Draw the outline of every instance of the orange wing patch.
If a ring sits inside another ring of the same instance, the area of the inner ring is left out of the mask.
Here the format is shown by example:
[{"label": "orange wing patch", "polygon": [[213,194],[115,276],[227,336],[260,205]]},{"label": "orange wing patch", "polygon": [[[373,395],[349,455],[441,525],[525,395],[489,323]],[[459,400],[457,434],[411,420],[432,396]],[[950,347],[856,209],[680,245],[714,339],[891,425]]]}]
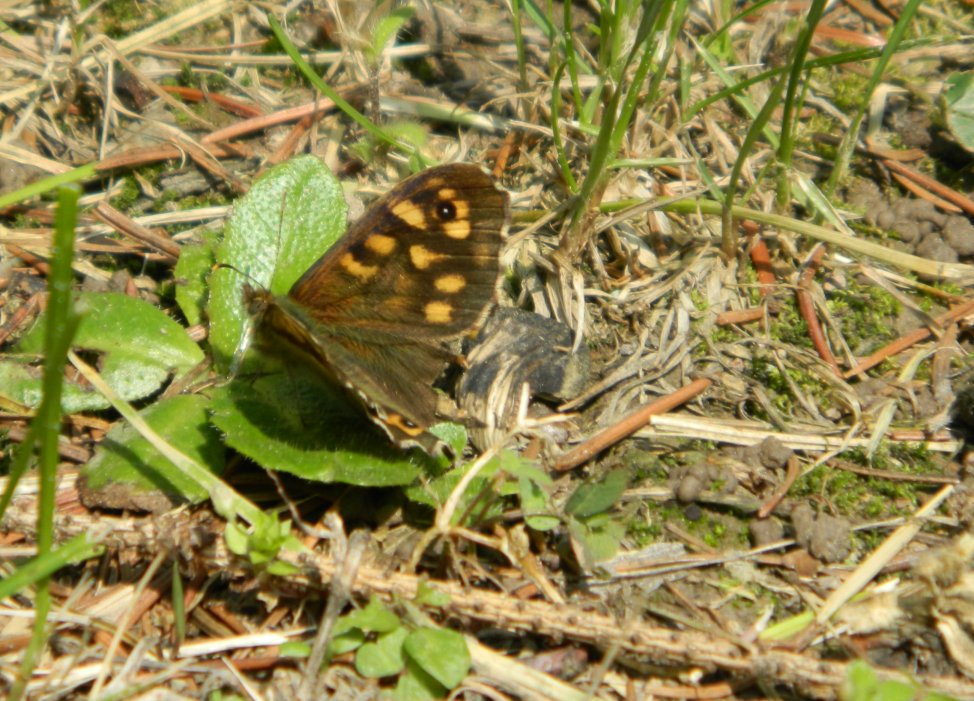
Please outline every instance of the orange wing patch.
[{"label": "orange wing patch", "polygon": [[460,291],[466,287],[466,278],[460,274],[445,274],[436,278],[434,285],[437,290],[449,294],[454,294]]},{"label": "orange wing patch", "polygon": [[446,324],[451,322],[453,309],[452,305],[446,302],[438,301],[434,301],[426,304],[424,308],[424,312],[426,321],[432,324]]},{"label": "orange wing patch", "polygon": [[448,237],[458,240],[464,240],[471,234],[471,226],[468,219],[457,219],[450,222],[443,222],[443,228]]},{"label": "orange wing patch", "polygon": [[345,253],[340,259],[340,265],[345,271],[362,282],[366,282],[372,279],[379,271],[379,267],[375,265],[364,265],[355,258],[353,254],[349,253]]},{"label": "orange wing patch", "polygon": [[422,208],[415,203],[409,200],[402,200],[395,203],[391,208],[392,213],[401,220],[411,227],[423,230],[427,229],[427,223],[425,214]]},{"label": "orange wing patch", "polygon": [[444,254],[438,253],[431,251],[423,245],[416,244],[411,246],[409,250],[410,259],[415,268],[421,270],[425,270],[434,264],[439,262],[448,256]]},{"label": "orange wing patch", "polygon": [[397,248],[397,242],[395,238],[390,236],[379,234],[370,234],[364,243],[364,246],[371,251],[381,256],[388,256]]}]

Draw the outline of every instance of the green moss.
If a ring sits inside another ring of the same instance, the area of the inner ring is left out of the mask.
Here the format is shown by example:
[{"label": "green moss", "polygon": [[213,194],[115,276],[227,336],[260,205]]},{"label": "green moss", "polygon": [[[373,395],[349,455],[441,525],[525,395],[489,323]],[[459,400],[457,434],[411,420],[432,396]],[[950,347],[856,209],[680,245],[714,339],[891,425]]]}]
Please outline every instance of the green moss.
[{"label": "green moss", "polygon": [[[788,382],[777,365],[769,359],[756,354],[752,358],[751,365],[747,374],[763,385],[769,390],[768,394],[775,408],[786,415],[792,415],[797,408]],[[792,367],[787,370],[791,381],[805,393],[816,397],[822,407],[828,407],[831,403],[824,394],[826,389],[815,376],[800,368]],[[755,407],[758,413],[763,415],[759,407]]]},{"label": "green moss", "polygon": [[885,507],[876,515],[888,513],[898,515],[912,511],[919,506],[920,500],[917,491],[917,484],[912,482],[880,479],[873,479],[868,482],[875,494],[882,498]]},{"label": "green moss", "polygon": [[150,25],[163,16],[164,9],[156,5],[147,6],[143,3],[126,0],[108,0],[99,7],[98,12],[93,15],[104,33],[111,38],[121,38],[145,26]]},{"label": "green moss", "polygon": [[953,357],[950,364],[952,369],[956,374],[968,378],[965,383],[962,379],[955,389],[962,389],[965,384],[974,383],[974,354],[958,354]]},{"label": "green moss", "polygon": [[798,147],[813,152],[823,149],[830,149],[833,156],[835,155],[835,146],[824,144],[821,139],[811,138],[817,134],[831,134],[842,133],[841,127],[836,120],[823,111],[815,111],[809,118],[801,120]]},{"label": "green moss", "polygon": [[219,73],[205,72],[197,72],[190,63],[183,62],[180,67],[180,71],[177,84],[186,87],[197,88],[209,92],[218,92],[225,89],[231,85],[227,77]]},{"label": "green moss", "polygon": [[934,462],[934,455],[924,443],[890,442],[888,446],[891,458],[898,460],[904,468],[914,474],[932,474],[941,472],[940,467]]},{"label": "green moss", "polygon": [[869,79],[868,74],[860,73],[855,71],[841,70],[836,69],[832,71],[829,81],[832,91],[832,100],[834,105],[843,113],[849,114],[853,113],[863,105],[863,101],[868,97],[866,91]]},{"label": "green moss", "polygon": [[212,189],[203,194],[180,197],[178,192],[171,190],[164,191],[152,204],[152,210],[157,212],[170,211],[180,211],[229,204],[230,200],[225,193],[217,189]]},{"label": "green moss", "polygon": [[182,110],[174,110],[172,113],[173,118],[179,128],[187,129],[191,128],[195,124],[191,117]]},{"label": "green moss", "polygon": [[33,217],[21,212],[17,212],[13,218],[13,227],[20,229],[28,229],[40,227],[42,223],[35,217]]},{"label": "green moss", "polygon": [[770,327],[770,336],[787,344],[807,348],[813,348],[805,320],[799,312],[792,296],[781,306]]},{"label": "green moss", "polygon": [[124,212],[137,202],[141,195],[141,189],[135,177],[131,176],[127,176],[121,181],[122,185],[121,191],[112,197],[111,204],[117,209]]},{"label": "green moss", "polygon": [[703,535],[703,539],[710,547],[717,548],[722,545],[722,539],[726,534],[727,528],[725,524],[711,521],[709,524],[710,528]]},{"label": "green moss", "polygon": [[622,457],[622,464],[630,470],[632,484],[636,484],[645,482],[658,483],[666,480],[669,468],[663,462],[659,453],[635,449],[626,452]]},{"label": "green moss", "polygon": [[643,548],[657,541],[662,534],[662,525],[657,523],[641,520],[635,517],[627,525],[626,536],[631,539],[637,548]]},{"label": "green moss", "polygon": [[183,62],[180,66],[180,70],[178,84],[187,87],[196,87],[196,75],[191,64],[187,62]]},{"label": "green moss", "polygon": [[855,473],[834,469],[822,464],[814,470],[800,477],[790,491],[789,495],[797,499],[804,497],[812,497],[823,498],[833,505],[839,513],[846,514],[855,512],[856,505],[860,504],[866,494],[865,485]]},{"label": "green moss", "polygon": [[[710,334],[710,341],[714,344],[729,344],[738,340],[739,336],[736,330],[729,326],[714,326]],[[708,351],[704,346],[699,346],[694,350],[704,354]]]},{"label": "green moss", "polygon": [[839,331],[854,353],[858,355],[867,355],[894,339],[896,334],[892,323],[900,309],[899,303],[894,297],[878,286],[860,284],[851,278],[845,288],[832,291],[826,302],[828,309],[839,325]]},{"label": "green moss", "polygon": [[[866,520],[894,517],[911,514],[925,499],[930,486],[919,482],[885,479],[822,465],[798,480],[790,492],[793,498],[813,497],[824,500],[840,514]],[[939,474],[943,471],[935,456],[919,444],[883,443],[870,459],[862,449],[848,450],[836,459],[877,470],[893,471],[906,474]]]},{"label": "green moss", "polygon": [[[902,236],[894,229],[886,230],[870,224],[864,219],[857,219],[849,222],[850,228],[857,234],[863,237],[877,240],[882,242],[889,241],[900,241]],[[866,214],[865,208],[857,207],[843,201],[842,207],[849,209],[863,215]]]},{"label": "green moss", "polygon": [[741,270],[741,282],[747,292],[747,299],[751,305],[757,306],[763,303],[764,299],[760,287],[757,270],[751,266],[747,266]]},{"label": "green moss", "polygon": [[646,518],[641,518],[635,532],[641,538],[646,540],[641,541],[643,546],[658,540],[663,536],[665,524],[675,522],[683,524],[686,520],[682,508],[675,501],[661,502],[649,500],[641,504],[646,514]]},{"label": "green moss", "polygon": [[931,286],[941,291],[946,294],[957,296],[963,296],[966,294],[965,289],[951,282],[937,282]]},{"label": "green moss", "polygon": [[279,55],[285,53],[283,46],[278,39],[277,36],[272,33],[268,33],[266,40],[264,41],[259,50],[260,53],[266,55]]},{"label": "green moss", "polygon": [[854,552],[866,553],[873,551],[882,544],[889,534],[885,529],[876,529],[870,530],[856,531],[852,533],[852,547]]},{"label": "green moss", "polygon": [[686,506],[673,501],[668,501],[663,503],[647,502],[642,507],[646,509],[647,518],[641,520],[634,532],[639,534],[642,546],[657,541],[663,536],[665,523],[674,524],[702,540],[715,549],[735,548],[747,545],[748,539],[745,523],[733,517],[702,509],[701,517],[694,520],[688,519],[685,512]]},{"label": "green moss", "polygon": [[921,296],[914,299],[918,304],[919,308],[926,313],[932,313],[934,310],[936,302],[929,296]]}]

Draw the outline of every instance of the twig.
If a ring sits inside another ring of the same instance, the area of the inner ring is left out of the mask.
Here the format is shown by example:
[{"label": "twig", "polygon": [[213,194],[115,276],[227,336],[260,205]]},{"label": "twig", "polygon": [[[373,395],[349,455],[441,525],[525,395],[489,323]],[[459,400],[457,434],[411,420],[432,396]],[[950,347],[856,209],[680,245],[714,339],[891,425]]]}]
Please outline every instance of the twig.
[{"label": "twig", "polygon": [[974,201],[955,190],[899,162],[887,159],[883,159],[882,164],[893,172],[901,175],[920,185],[935,195],[958,207],[969,215],[974,215]]},{"label": "twig", "polygon": [[179,245],[171,240],[165,233],[153,230],[138,223],[106,202],[101,202],[93,210],[96,217],[119,233],[146,245],[168,257],[173,262],[178,259],[181,249]]},{"label": "twig", "polygon": [[[870,439],[848,435],[834,436],[824,435],[810,431],[785,432],[772,430],[757,422],[727,419],[712,419],[684,414],[665,414],[651,417],[650,425],[640,429],[639,436],[647,438],[678,437],[717,441],[734,445],[752,446],[772,436],[793,450],[821,451],[845,449],[868,446]],[[964,444],[958,440],[932,440],[919,438],[928,450],[953,453]],[[902,439],[912,442],[919,440],[910,432]],[[891,439],[902,435],[899,431],[886,436]]]},{"label": "twig", "polygon": [[[750,253],[751,260],[756,272],[759,283],[759,291],[762,296],[766,296],[772,293],[775,288],[775,277],[768,247],[766,241],[762,238],[758,237],[751,248]],[[744,224],[751,225],[750,221]]]},{"label": "twig", "polygon": [[718,314],[714,323],[718,326],[725,326],[735,324],[746,324],[763,320],[767,313],[765,307],[754,307],[747,309],[729,311]]},{"label": "twig", "polygon": [[796,293],[799,310],[806,323],[813,346],[821,358],[830,365],[837,375],[841,375],[841,371],[831,351],[825,338],[814,307],[814,302],[809,290],[812,285],[815,273],[825,252],[824,244],[818,244],[809,258],[808,264],[801,276],[798,288]]},{"label": "twig", "polygon": [[178,95],[184,100],[192,102],[208,102],[218,106],[227,112],[246,118],[254,118],[263,114],[259,107],[235,99],[218,93],[205,92],[199,89],[182,86],[163,86],[162,90],[168,93]]},{"label": "twig", "polygon": [[46,303],[46,292],[36,292],[14,311],[2,326],[0,326],[0,346],[5,343],[9,336],[26,325],[28,320],[34,316]]},{"label": "twig", "polygon": [[834,468],[853,473],[878,479],[923,484],[937,484],[954,485],[960,483],[960,479],[956,476],[924,474],[914,474],[871,468],[862,467],[850,464],[840,460],[833,460],[829,465]]},{"label": "twig", "polygon": [[600,452],[640,429],[649,421],[651,416],[666,412],[690,400],[708,388],[712,383],[710,379],[700,378],[668,396],[647,404],[612,426],[602,431],[563,455],[557,460],[553,468],[557,471],[567,471],[584,463]]},{"label": "twig", "polygon": [[[870,369],[890,357],[894,356],[912,346],[923,341],[932,335],[929,328],[924,327],[916,330],[894,341],[860,361],[855,367],[845,372],[843,376],[846,379]],[[974,313],[974,299],[952,309],[935,320],[938,325],[942,327],[955,322],[969,314]]]},{"label": "twig", "polygon": [[800,466],[797,456],[793,455],[788,460],[787,465],[787,469],[785,478],[782,482],[775,490],[770,498],[759,510],[757,514],[757,518],[762,519],[767,518],[774,510],[785,496],[800,474]]}]

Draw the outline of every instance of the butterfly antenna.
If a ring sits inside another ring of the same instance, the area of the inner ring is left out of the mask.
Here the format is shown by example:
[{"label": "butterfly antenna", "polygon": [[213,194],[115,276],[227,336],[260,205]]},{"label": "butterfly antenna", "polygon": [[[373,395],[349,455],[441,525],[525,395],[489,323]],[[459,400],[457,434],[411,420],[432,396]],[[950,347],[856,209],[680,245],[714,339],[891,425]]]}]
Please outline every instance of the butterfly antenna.
[{"label": "butterfly antenna", "polygon": [[221,269],[228,269],[235,272],[252,283],[254,287],[259,288],[265,287],[257,281],[253,276],[228,263],[216,263],[211,267],[211,272]]},{"label": "butterfly antenna", "polygon": [[[238,376],[246,354],[252,344],[255,331],[254,317],[248,313],[245,318],[242,334],[233,355],[228,374],[228,379],[232,381]],[[222,268],[232,270],[247,280],[245,288],[262,289],[262,285],[252,276],[229,263],[218,263],[213,266],[214,271]],[[245,290],[244,297],[248,297],[250,293]]]},{"label": "butterfly antenna", "polygon": [[235,379],[238,375],[242,366],[244,358],[252,343],[255,332],[255,327],[253,318],[248,316],[244,323],[244,329],[237,347],[234,352],[230,366],[228,376],[231,381]]}]

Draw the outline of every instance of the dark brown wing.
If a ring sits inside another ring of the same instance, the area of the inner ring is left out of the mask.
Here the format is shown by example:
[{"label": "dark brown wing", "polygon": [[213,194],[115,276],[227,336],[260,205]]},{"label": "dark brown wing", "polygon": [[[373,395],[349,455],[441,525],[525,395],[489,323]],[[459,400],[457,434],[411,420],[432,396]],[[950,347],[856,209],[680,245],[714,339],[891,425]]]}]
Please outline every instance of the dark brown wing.
[{"label": "dark brown wing", "polygon": [[265,292],[258,296],[260,325],[276,333],[276,340],[286,341],[293,349],[308,357],[321,372],[363,404],[379,425],[383,427],[394,441],[404,447],[417,444],[431,453],[439,441],[425,432],[436,420],[437,398],[432,386],[447,365],[447,356],[442,350],[430,345],[381,333],[344,333],[349,327],[337,326],[325,327],[315,320],[309,310],[288,297],[275,298]]},{"label": "dark brown wing", "polygon": [[340,241],[300,278],[288,295],[311,312],[317,323],[402,339],[442,339],[454,337],[478,325],[495,297],[499,278],[499,255],[509,220],[508,197],[478,165],[454,164],[430,169],[405,180],[369,208]]}]

